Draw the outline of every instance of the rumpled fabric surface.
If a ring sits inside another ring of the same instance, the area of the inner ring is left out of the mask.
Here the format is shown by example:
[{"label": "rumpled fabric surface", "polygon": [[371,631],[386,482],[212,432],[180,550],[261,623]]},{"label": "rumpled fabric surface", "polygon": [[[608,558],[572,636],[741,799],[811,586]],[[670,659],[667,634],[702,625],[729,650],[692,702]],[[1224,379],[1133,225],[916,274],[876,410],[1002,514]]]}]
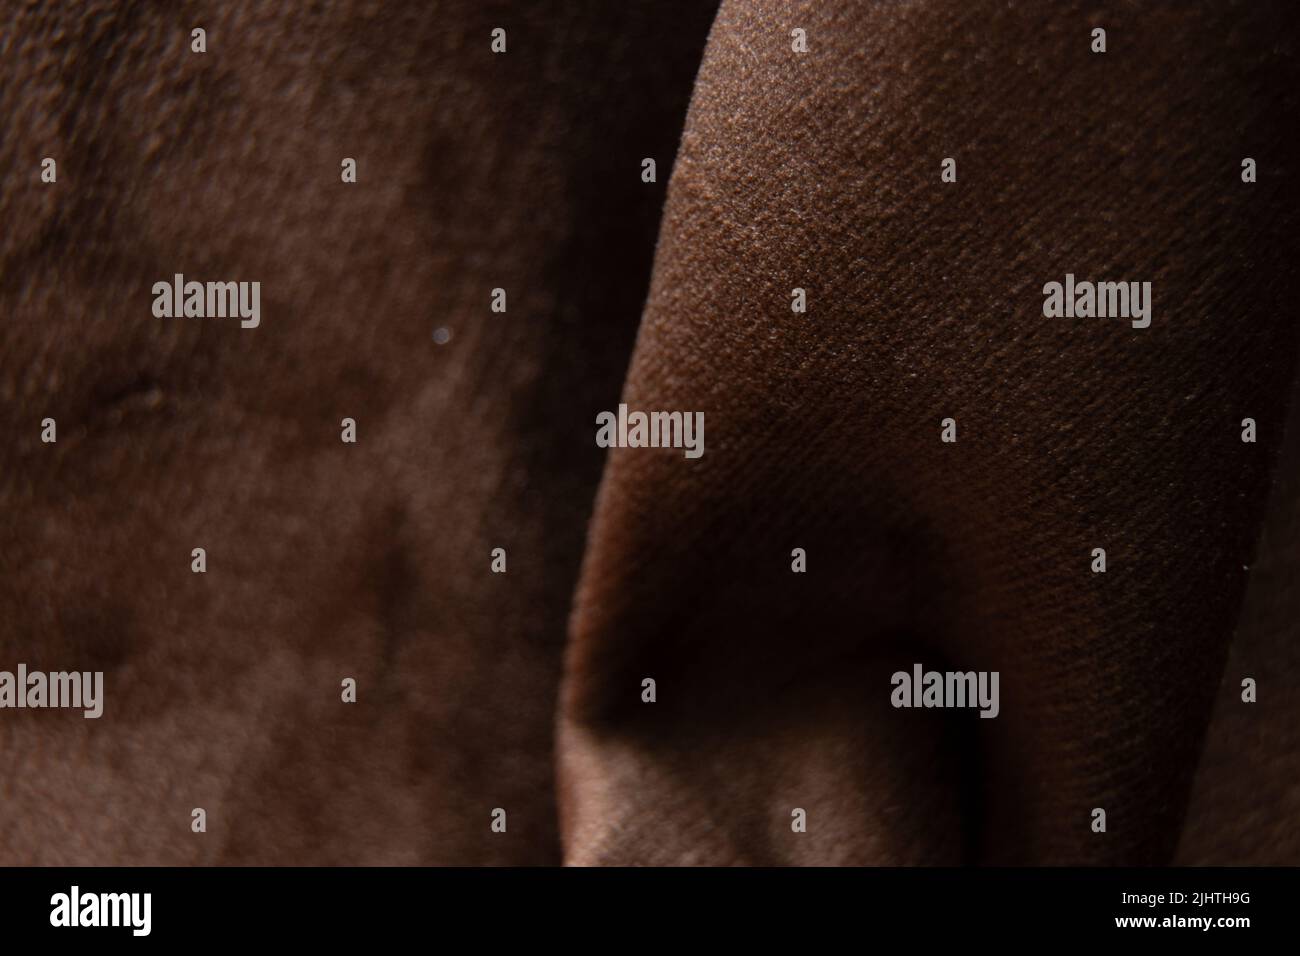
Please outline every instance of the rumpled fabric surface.
[{"label": "rumpled fabric surface", "polygon": [[[0,667],[104,670],[106,709],[98,722],[60,711],[0,711],[0,863],[537,864],[560,862],[552,739],[567,620],[602,458],[590,423],[620,390],[647,286],[667,178],[713,10],[680,3],[670,23],[653,5],[411,2],[3,5],[0,68],[0,312],[5,318],[0,374]],[[193,280],[260,280],[262,323],[252,330],[226,319],[155,319],[151,285],[179,273]],[[653,188],[639,180],[642,157],[659,156],[663,175]],[[58,159],[58,183],[39,182],[43,156]],[[40,444],[43,417],[58,421],[58,444]],[[191,573],[192,548],[207,549],[207,574]],[[194,26],[207,29],[207,54],[190,52]],[[357,704],[341,703],[340,682],[357,679]],[[507,53],[491,53],[491,30],[507,29]],[[342,158],[357,159],[357,183],[341,182]],[[343,417],[356,419],[357,444],[340,441]],[[207,833],[190,832],[194,807],[207,810]],[[507,573],[489,572],[495,547],[506,549]],[[507,810],[506,834],[490,830],[494,808]],[[490,311],[494,288],[506,290],[506,313]]]},{"label": "rumpled fabric surface", "polygon": [[[0,864],[616,864],[1299,863],[1300,422],[1296,419],[1297,15],[1287,3],[708,2],[528,4],[500,2],[159,5],[108,1],[0,9],[0,313],[0,665],[105,671],[105,715],[0,711]],[[150,286],[179,272],[199,280],[261,280],[261,326],[152,316]],[[1001,672],[1001,714],[891,708],[890,674],[913,666]],[[705,454],[595,447],[595,417],[618,405],[706,413]],[[1064,278],[1153,282],[1151,328],[1115,318],[1044,319],[1042,285]],[[39,182],[44,156],[58,158],[57,184]],[[43,417],[58,420],[58,444],[39,442]],[[358,183],[339,182],[342,158],[357,158]],[[207,29],[208,53],[190,52],[192,27]],[[341,418],[357,420],[357,444],[339,441]],[[207,549],[207,573],[190,572],[191,548]],[[1246,676],[1259,680],[1258,703],[1239,699]],[[190,831],[193,807],[208,811],[207,833]],[[1242,158],[1258,161],[1258,182],[1242,183]],[[1107,573],[1090,572],[1093,548],[1106,548]],[[493,28],[507,30],[507,53],[490,52]],[[1106,28],[1107,52],[1090,51],[1092,28]]]},{"label": "rumpled fabric surface", "polygon": [[[1239,682],[1223,669],[1283,428],[1295,355],[1294,30],[1282,6],[1024,4],[791,4],[724,1],[698,76],[660,235],[653,282],[624,393],[630,406],[706,410],[710,449],[699,462],[617,449],[606,467],[576,604],[560,752],[568,858],[579,863],[1158,863],[1173,857],[1218,681]],[[890,708],[890,673],[925,666],[1001,672],[1001,716]],[[1122,319],[1043,319],[1042,285],[1065,277],[1151,280],[1153,323],[1140,331]],[[1247,730],[1260,719],[1224,698],[1221,717],[1239,723],[1240,774],[1266,778],[1295,768],[1282,740]],[[1271,688],[1267,710],[1294,705],[1296,686],[1260,659],[1246,672]],[[1284,837],[1258,853],[1296,858],[1295,813],[1269,825]],[[645,707],[631,690],[644,675],[657,679],[658,703]],[[1294,775],[1245,789],[1296,798]],[[789,56],[789,27],[807,28],[810,53]],[[1241,442],[1242,418],[1268,423],[1257,445]],[[1270,170],[1253,186],[1240,181],[1243,156]],[[1245,799],[1222,811],[1231,819],[1268,814]],[[940,183],[940,158],[957,157],[958,183]],[[808,314],[791,314],[791,288],[807,288]],[[1092,26],[1107,27],[1108,52],[1090,52]],[[807,809],[808,833],[791,832],[790,807]],[[791,574],[792,548],[807,549],[808,573]],[[1090,573],[1089,553],[1106,548],[1108,573]],[[940,420],[956,420],[958,443],[940,443]],[[1092,808],[1107,810],[1107,833],[1089,828]]]}]

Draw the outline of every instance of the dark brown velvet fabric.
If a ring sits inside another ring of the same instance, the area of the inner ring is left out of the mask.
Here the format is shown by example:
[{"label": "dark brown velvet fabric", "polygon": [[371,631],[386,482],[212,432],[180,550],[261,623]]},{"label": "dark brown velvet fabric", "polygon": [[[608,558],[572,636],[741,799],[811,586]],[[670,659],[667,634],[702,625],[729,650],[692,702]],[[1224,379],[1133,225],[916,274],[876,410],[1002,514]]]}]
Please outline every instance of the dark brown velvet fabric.
[{"label": "dark brown velvet fabric", "polygon": [[[5,5],[0,261],[4,346],[0,359],[0,667],[104,669],[107,712],[98,722],[56,711],[0,711],[0,863],[559,863],[551,741],[567,619],[601,460],[589,423],[619,390],[644,299],[664,191],[712,11],[705,5],[565,4],[457,2]],[[173,276],[262,281],[262,325],[248,331],[223,320],[153,318],[151,284]],[[640,162],[658,156],[661,182],[642,184]],[[58,183],[40,184],[41,157],[58,159]],[[208,53],[190,53],[191,27],[207,29]],[[190,573],[191,548],[207,548],[208,573]],[[340,680],[358,679],[358,703],[340,703]],[[40,444],[40,421],[57,419],[58,444]],[[342,157],[358,159],[358,183],[340,182]],[[190,833],[191,808],[207,809],[208,833]],[[507,574],[489,573],[492,548],[507,549]],[[492,55],[490,31],[507,28],[507,54]],[[340,442],[342,417],[357,420],[357,444]],[[495,807],[508,811],[506,835],[488,829]],[[507,289],[507,313],[490,312],[492,289]]]},{"label": "dark brown velvet fabric", "polygon": [[[842,3],[725,0],[640,3],[97,3],[0,6],[0,510],[0,665],[105,671],[105,716],[0,710],[0,864],[1093,863],[1300,863],[1296,762],[1300,427],[1285,424],[1296,364],[1296,26],[1290,4]],[[889,673],[916,663],[1001,672],[1001,715],[891,709]],[[704,411],[706,453],[595,447],[595,415],[621,398],[637,408]],[[1116,319],[1044,319],[1040,288],[1065,276],[1154,282],[1151,328]],[[262,325],[152,316],[152,283],[185,277],[262,282]],[[1240,703],[1240,677],[1259,679],[1259,704]],[[1108,29],[1108,53],[1088,51],[1093,26]],[[340,183],[341,158],[357,158],[359,182]],[[1240,442],[1241,418],[1257,419],[1259,443]],[[39,182],[44,156],[58,159],[58,183]],[[190,572],[191,548],[207,548],[208,573]],[[58,444],[40,443],[43,417],[58,420]],[[207,29],[208,53],[190,52],[192,27]],[[807,549],[808,573],[791,573],[791,548]],[[1092,548],[1107,549],[1107,574],[1090,573]],[[1244,156],[1259,162],[1259,182],[1240,182]],[[357,444],[340,442],[341,418],[357,420]],[[807,809],[808,833],[791,832],[791,808]],[[1091,808],[1107,809],[1107,833],[1089,830]],[[808,313],[791,313],[792,288],[807,289]],[[940,183],[940,159],[952,156],[959,181]],[[207,833],[191,833],[191,808],[207,810]],[[508,30],[508,53],[489,51],[496,26]],[[939,442],[945,417],[957,419],[957,444]],[[490,573],[495,547],[507,549],[508,573]],[[657,159],[658,182],[641,182],[642,158]],[[347,676],[358,679],[357,704],[339,701]],[[793,28],[808,31],[808,53],[790,50]],[[492,289],[507,290],[508,312],[489,310]]]},{"label": "dark brown velvet fabric", "polygon": [[[1154,863],[1171,859],[1243,589],[1283,423],[1295,355],[1295,30],[1283,5],[901,4],[832,5],[743,0],[722,4],[698,79],[666,209],[651,292],[624,394],[630,407],[705,410],[710,450],[697,462],[641,449],[614,450],[607,465],[576,606],[561,746],[566,842],[571,862]],[[918,662],[930,668],[1001,672],[1001,716],[890,708],[890,674]],[[1042,285],[1065,276],[1154,282],[1154,319],[1147,330],[1118,319],[1044,319]],[[1252,672],[1284,708],[1296,688],[1261,659]],[[1259,738],[1251,772],[1282,773],[1277,739]],[[789,30],[808,30],[809,53],[790,53]],[[1091,27],[1108,28],[1108,52],[1090,52]],[[1261,422],[1258,444],[1240,441],[1243,417]],[[1247,155],[1266,172],[1251,186],[1239,174]],[[958,183],[940,183],[940,160],[957,158]],[[940,443],[940,420],[956,419],[958,443]],[[808,314],[791,313],[793,287],[807,289]],[[1106,548],[1108,573],[1090,572],[1092,548]],[[657,680],[657,703],[640,703],[642,678]],[[794,547],[807,549],[807,574],[791,573]],[[791,832],[794,807],[807,810],[808,833]],[[1107,832],[1091,831],[1092,809],[1107,810]],[[1224,697],[1223,718],[1250,723],[1232,702]]]}]

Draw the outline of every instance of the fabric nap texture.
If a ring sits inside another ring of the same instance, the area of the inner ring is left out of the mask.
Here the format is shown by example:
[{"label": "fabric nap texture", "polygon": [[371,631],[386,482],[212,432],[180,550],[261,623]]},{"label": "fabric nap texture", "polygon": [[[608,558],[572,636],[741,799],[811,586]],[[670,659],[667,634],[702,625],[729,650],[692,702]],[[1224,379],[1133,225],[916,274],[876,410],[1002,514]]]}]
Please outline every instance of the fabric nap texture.
[{"label": "fabric nap texture", "polygon": [[[574,614],[560,751],[567,859],[576,863],[1163,863],[1173,858],[1279,447],[1295,359],[1295,27],[1284,5],[832,4],[727,0],[712,29],[671,184],[650,294],[623,397],[633,407],[705,410],[711,447],[698,463],[630,448],[612,451],[600,493]],[[919,662],[937,669],[1000,671],[1001,716],[890,708],[890,674]],[[1147,330],[1116,319],[1043,319],[1043,284],[1064,277],[1152,281],[1155,307]],[[1275,737],[1244,735],[1226,772],[1246,775],[1219,811],[1238,829],[1289,806],[1249,807],[1242,791],[1295,794],[1295,777],[1250,785],[1294,766]],[[1284,843],[1255,847],[1257,857],[1296,862],[1295,815],[1274,817],[1253,839],[1288,830]],[[1296,686],[1260,659],[1252,672],[1293,715]],[[1254,157],[1269,170],[1253,185],[1240,180],[1241,158]],[[1093,25],[1107,27],[1109,51],[1093,55],[1087,39]],[[635,692],[644,676],[657,680],[657,703],[645,707]],[[790,55],[790,27],[807,29],[809,54]],[[1241,442],[1242,418],[1263,423],[1258,444]],[[940,160],[956,157],[958,182],[940,183]],[[1090,573],[1092,548],[1106,548],[1108,572]],[[807,314],[791,313],[794,287],[807,289]],[[806,549],[807,573],[791,573],[791,549]],[[942,419],[956,420],[957,443],[940,443]],[[807,810],[808,833],[791,832],[794,807]],[[1224,720],[1253,723],[1224,696]],[[1093,808],[1107,810],[1107,832],[1091,831]]]},{"label": "fabric nap texture", "polygon": [[[723,0],[541,4],[485,0],[155,4],[98,0],[0,9],[0,512],[0,666],[105,671],[105,716],[0,710],[0,864],[1299,864],[1300,420],[1296,420],[1297,22],[1293,3]],[[262,282],[262,324],[153,317],[150,288],[174,276]],[[913,667],[1000,672],[1000,714],[892,708],[890,674]],[[706,413],[706,452],[596,447],[595,416],[618,406]],[[1153,321],[1042,317],[1042,286],[1065,277],[1153,283]],[[1258,679],[1259,703],[1241,703],[1241,678]],[[42,158],[58,160],[57,183],[40,182]],[[58,443],[40,442],[44,417],[57,419]],[[1258,161],[1258,182],[1241,182],[1242,158]],[[1107,52],[1090,51],[1092,28],[1107,29]],[[190,51],[193,27],[207,30],[207,53]],[[356,444],[339,441],[342,418],[356,420]],[[343,158],[357,159],[357,183],[340,181]]]},{"label": "fabric nap texture", "polygon": [[[0,311],[6,318],[0,362],[0,665],[104,670],[107,704],[99,722],[55,711],[0,711],[0,864],[558,864],[552,739],[565,629],[602,457],[589,424],[621,384],[647,286],[664,189],[712,12],[705,3],[676,3],[672,18],[648,4],[357,3],[6,4],[0,65]],[[151,284],[180,272],[193,279],[262,281],[261,326],[152,316]],[[647,189],[637,175],[642,156],[661,156],[664,184]],[[491,55],[490,31],[508,25],[508,54]],[[39,183],[41,157],[58,159],[58,183]],[[41,419],[57,420],[58,444],[40,444]],[[206,28],[208,53],[190,53],[192,26]],[[507,549],[507,574],[489,573],[493,547]],[[340,681],[358,680],[357,704],[340,703]],[[207,549],[207,574],[190,573],[192,548]],[[358,160],[357,184],[340,182],[343,157]],[[357,444],[340,442],[342,418],[357,420]],[[207,833],[190,832],[193,807],[207,810]],[[489,830],[496,807],[508,810],[507,834]],[[493,288],[506,289],[507,313],[490,312]]]}]

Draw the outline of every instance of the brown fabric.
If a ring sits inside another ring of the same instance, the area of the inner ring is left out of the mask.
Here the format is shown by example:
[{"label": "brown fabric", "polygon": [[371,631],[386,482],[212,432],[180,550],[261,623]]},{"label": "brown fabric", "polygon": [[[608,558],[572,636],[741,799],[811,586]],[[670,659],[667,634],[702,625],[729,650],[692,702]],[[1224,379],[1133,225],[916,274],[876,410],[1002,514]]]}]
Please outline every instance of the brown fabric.
[{"label": "brown fabric", "polygon": [[[57,711],[0,711],[0,863],[557,863],[560,859],[553,792],[553,718],[569,609],[601,460],[589,423],[619,390],[644,297],[666,181],[712,11],[695,1],[657,7],[604,4],[409,3],[9,4],[3,15],[0,275],[5,348],[0,353],[0,668],[104,669],[107,713],[97,722]],[[153,318],[151,284],[179,272],[197,280],[261,280],[262,325],[248,331],[223,320]],[[644,156],[660,158],[660,183],[640,182]],[[41,157],[58,159],[58,184],[40,184]],[[57,419],[58,444],[40,444],[40,420]],[[491,548],[507,549],[507,574],[489,573]],[[207,29],[208,53],[190,53],[191,27]],[[340,703],[343,677],[358,679],[358,704]],[[506,26],[509,52],[494,57],[489,34]],[[358,183],[340,182],[342,157],[358,159]],[[190,573],[190,550],[207,548],[207,574]],[[191,808],[207,809],[208,833],[191,834]],[[358,421],[356,445],[339,441],[343,416]],[[509,812],[505,836],[488,829],[495,807]],[[490,312],[491,289],[507,289],[507,313]]]},{"label": "brown fabric", "polygon": [[[624,395],[630,407],[705,410],[710,450],[696,463],[672,453],[614,450],[607,465],[575,611],[561,750],[567,855],[573,863],[1155,863],[1171,859],[1254,544],[1295,358],[1294,30],[1282,5],[1231,6],[941,3],[842,5],[725,1],[711,35],[674,172],[648,304]],[[1001,716],[890,708],[890,674],[918,662],[930,668],[1001,672]],[[1143,331],[1120,319],[1043,319],[1042,285],[1070,271],[1081,278],[1153,281],[1154,319]],[[1295,691],[1260,664],[1276,708]],[[808,30],[809,54],[790,54],[791,27]],[[1089,52],[1092,26],[1108,28],[1108,53]],[[1253,186],[1239,178],[1246,155],[1266,171]],[[1240,441],[1242,417],[1261,423],[1258,445]],[[939,182],[943,156],[957,158],[958,183]],[[1090,573],[1091,548],[1107,549],[1108,573]],[[793,287],[807,288],[808,314],[791,313]],[[940,443],[940,420],[956,419],[958,443]],[[640,703],[642,678],[657,680],[657,703]],[[807,574],[790,572],[794,547],[807,549]],[[1091,809],[1107,810],[1107,833],[1091,832]],[[808,833],[791,832],[794,807],[807,810]]]},{"label": "brown fabric", "polygon": [[[701,0],[619,3],[397,2],[162,4],[103,1],[0,9],[0,312],[0,665],[106,671],[105,716],[0,710],[0,863],[329,864],[1164,862],[1300,864],[1296,787],[1297,425],[1284,426],[1296,360],[1295,21],[1289,4],[1008,4],[982,0],[857,4],[738,0]],[[1001,671],[1001,715],[891,709],[889,673],[914,664]],[[594,419],[620,396],[637,408],[706,412],[706,454],[596,448]],[[262,325],[152,317],[150,286],[178,272],[199,280],[261,280]],[[1041,286],[1064,276],[1154,282],[1154,321],[1042,318]],[[1239,702],[1244,675],[1260,680],[1259,704]],[[358,159],[359,183],[339,182],[341,158]],[[42,157],[58,159],[58,184],[39,182]],[[1088,51],[1093,26],[1108,29],[1108,53]],[[1268,492],[1285,430],[1287,473]],[[208,573],[190,573],[191,548],[207,548]],[[43,417],[58,420],[58,444],[39,442]],[[1242,417],[1258,420],[1259,443],[1240,442]],[[207,29],[208,53],[189,52],[192,27]],[[792,288],[808,289],[808,314],[790,312]],[[357,419],[358,443],[339,442],[342,417]],[[508,550],[508,573],[489,572],[492,548]],[[1259,182],[1241,183],[1242,157],[1259,161]],[[1089,831],[1091,808],[1107,808],[1108,832]],[[190,832],[191,808],[207,809],[208,833]],[[944,417],[957,419],[958,443],[938,441]],[[808,810],[808,833],[791,832],[791,808]],[[957,158],[958,183],[939,182],[945,156]],[[658,183],[641,182],[642,158],[658,160]],[[339,701],[346,676],[358,679],[358,703]],[[808,550],[807,574],[790,572],[794,547]],[[507,289],[508,312],[489,311],[492,289]],[[496,26],[508,30],[507,54],[488,48]],[[1105,576],[1088,570],[1097,546],[1109,554]],[[809,53],[790,50],[793,28],[807,30]],[[506,834],[488,827],[495,807],[509,812]]]},{"label": "brown fabric", "polygon": [[[1204,753],[1199,766],[1176,861],[1201,865],[1300,865],[1300,685],[1300,493],[1300,379],[1293,381],[1284,445],[1255,557],[1251,561],[1246,597],[1218,695]],[[1249,676],[1258,682],[1259,698],[1254,705],[1243,705],[1241,681]]]}]

